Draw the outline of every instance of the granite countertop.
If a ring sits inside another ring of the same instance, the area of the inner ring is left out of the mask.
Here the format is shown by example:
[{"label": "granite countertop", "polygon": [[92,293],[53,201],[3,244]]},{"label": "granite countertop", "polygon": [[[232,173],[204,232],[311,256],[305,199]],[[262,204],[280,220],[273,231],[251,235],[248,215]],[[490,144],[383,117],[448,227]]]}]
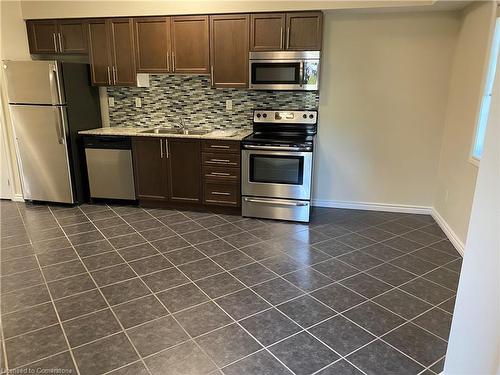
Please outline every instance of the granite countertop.
[{"label": "granite countertop", "polygon": [[133,136],[156,137],[181,138],[207,139],[240,141],[244,138],[252,133],[252,130],[248,129],[236,129],[214,130],[208,133],[202,135],[192,134],[170,134],[144,133],[144,131],[154,128],[130,127],[106,127],[104,128],[98,128],[89,130],[79,131],[79,134],[84,135],[96,135],[119,136]]}]

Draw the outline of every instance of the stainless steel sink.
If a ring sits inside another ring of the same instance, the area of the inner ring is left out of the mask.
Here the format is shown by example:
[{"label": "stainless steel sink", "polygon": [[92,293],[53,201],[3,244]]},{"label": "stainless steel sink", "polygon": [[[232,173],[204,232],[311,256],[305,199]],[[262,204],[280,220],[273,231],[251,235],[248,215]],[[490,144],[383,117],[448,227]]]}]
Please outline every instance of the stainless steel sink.
[{"label": "stainless steel sink", "polygon": [[150,129],[143,131],[139,132],[141,133],[156,134],[176,134],[195,135],[202,135],[206,134],[210,132],[209,130],[195,129],[180,129],[158,128],[153,128],[155,129]]},{"label": "stainless steel sink", "polygon": [[179,130],[179,134],[193,135],[202,135],[206,134],[210,132],[209,130],[195,129],[185,129],[180,131]]}]

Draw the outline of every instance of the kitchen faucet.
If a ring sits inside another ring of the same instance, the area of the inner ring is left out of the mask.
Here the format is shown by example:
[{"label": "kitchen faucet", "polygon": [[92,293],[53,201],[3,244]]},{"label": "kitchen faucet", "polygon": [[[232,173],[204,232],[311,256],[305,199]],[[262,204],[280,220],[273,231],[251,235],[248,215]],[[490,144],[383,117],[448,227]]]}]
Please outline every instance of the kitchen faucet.
[{"label": "kitchen faucet", "polygon": [[183,130],[183,131],[186,130],[185,122],[183,116],[179,116],[179,121],[178,123],[174,123],[174,126]]}]

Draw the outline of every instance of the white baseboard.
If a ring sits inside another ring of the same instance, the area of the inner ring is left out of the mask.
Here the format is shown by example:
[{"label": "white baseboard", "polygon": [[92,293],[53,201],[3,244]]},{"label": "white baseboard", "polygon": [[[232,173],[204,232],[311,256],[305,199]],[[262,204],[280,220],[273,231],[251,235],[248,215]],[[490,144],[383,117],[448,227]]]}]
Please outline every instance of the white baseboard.
[{"label": "white baseboard", "polygon": [[421,206],[403,205],[394,204],[378,203],[355,202],[349,201],[338,201],[330,200],[312,199],[312,206],[322,207],[337,208],[349,209],[366,210],[377,211],[396,212],[400,213],[423,214],[432,214],[432,207]]},{"label": "white baseboard", "polygon": [[459,253],[464,256],[465,245],[460,239],[445,220],[439,213],[435,208],[433,208],[431,214],[434,219],[443,231]]},{"label": "white baseboard", "polygon": [[16,194],[12,197],[12,201],[17,202],[24,202],[24,200],[22,194]]},{"label": "white baseboard", "polygon": [[443,231],[459,253],[463,256],[464,254],[465,245],[456,234],[440,214],[433,207],[419,206],[403,205],[379,203],[356,202],[328,200],[312,199],[312,205],[318,207],[323,207],[349,209],[380,211],[405,213],[418,214],[426,214],[431,215]]}]

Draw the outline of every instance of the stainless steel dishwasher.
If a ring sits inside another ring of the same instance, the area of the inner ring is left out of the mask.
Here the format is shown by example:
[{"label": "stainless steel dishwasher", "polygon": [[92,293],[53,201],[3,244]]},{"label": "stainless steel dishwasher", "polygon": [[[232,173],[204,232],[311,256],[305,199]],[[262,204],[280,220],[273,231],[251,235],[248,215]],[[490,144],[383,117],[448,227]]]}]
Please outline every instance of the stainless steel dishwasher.
[{"label": "stainless steel dishwasher", "polygon": [[83,140],[85,151],[90,192],[91,199],[96,198],[105,199],[128,200],[136,200],[131,147],[131,141],[129,137],[109,136],[86,136]]}]

